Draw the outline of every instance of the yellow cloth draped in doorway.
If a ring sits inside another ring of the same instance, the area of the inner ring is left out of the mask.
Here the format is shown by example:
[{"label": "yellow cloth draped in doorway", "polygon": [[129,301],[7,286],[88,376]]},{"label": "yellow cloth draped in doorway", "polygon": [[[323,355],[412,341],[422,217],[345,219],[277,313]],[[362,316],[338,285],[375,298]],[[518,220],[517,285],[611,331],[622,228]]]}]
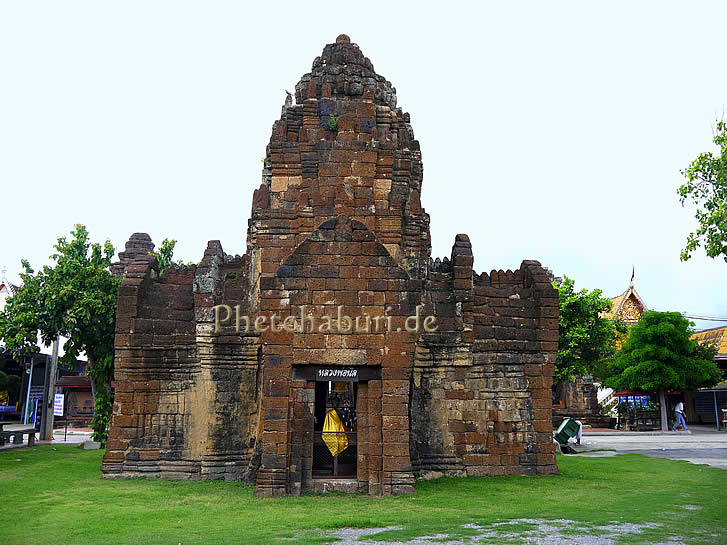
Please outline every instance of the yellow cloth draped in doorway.
[{"label": "yellow cloth draped in doorway", "polygon": [[322,438],[334,458],[348,447],[348,438],[341,420],[335,409],[330,409],[326,414],[323,429]]}]

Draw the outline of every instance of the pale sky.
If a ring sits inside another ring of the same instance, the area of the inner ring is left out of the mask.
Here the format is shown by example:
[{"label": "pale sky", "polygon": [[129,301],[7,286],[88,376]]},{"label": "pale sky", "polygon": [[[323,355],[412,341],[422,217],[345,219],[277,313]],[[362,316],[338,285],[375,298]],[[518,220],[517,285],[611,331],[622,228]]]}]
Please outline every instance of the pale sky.
[{"label": "pale sky", "polygon": [[[0,181],[2,192],[0,263],[17,284],[21,257],[37,268],[46,262],[57,236],[69,233],[75,223],[85,223],[95,241],[110,239],[119,251],[133,231],[148,232],[158,245],[165,236],[179,240],[175,257],[198,263],[209,239],[220,239],[227,253],[243,253],[253,190],[259,185],[265,148],[285,97],[327,44],[346,32],[397,90],[399,105],[408,112],[425,161],[422,202],[430,216],[434,257],[449,255],[456,233],[468,233],[474,246],[476,271],[518,267],[522,259],[536,259],[556,273],[574,278],[577,288],[600,288],[609,298],[625,291],[635,265],[637,290],[650,308],[727,317],[726,262],[698,253],[686,264],[678,260],[687,235],[696,225],[692,210],[680,206],[676,192],[683,179],[679,173],[702,151],[716,151],[711,134],[727,103],[724,32],[727,2],[402,2],[268,3],[252,7],[239,2],[52,2],[1,2],[0,7]],[[699,327],[715,327],[726,322],[698,322]]]}]

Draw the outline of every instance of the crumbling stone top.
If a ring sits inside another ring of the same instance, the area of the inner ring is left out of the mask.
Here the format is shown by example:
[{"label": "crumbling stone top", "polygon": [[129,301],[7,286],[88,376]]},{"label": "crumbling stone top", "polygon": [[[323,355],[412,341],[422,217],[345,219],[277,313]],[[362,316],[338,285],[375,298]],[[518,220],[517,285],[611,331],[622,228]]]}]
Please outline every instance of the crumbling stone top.
[{"label": "crumbling stone top", "polygon": [[[304,75],[296,86],[296,102],[301,103],[308,98],[320,98],[324,84],[329,84],[331,88],[332,98],[341,97],[361,98],[367,88],[371,91],[376,105],[384,105],[396,110],[396,90],[386,78],[377,74],[370,60],[364,56],[357,44],[351,42],[349,37],[345,34],[341,34],[336,38],[336,42],[326,45],[321,55],[314,60],[311,72]],[[308,96],[311,81],[315,82],[314,90],[316,97]]]},{"label": "crumbling stone top", "polygon": [[145,233],[133,233],[125,245],[125,251],[118,253],[119,261],[111,264],[110,270],[112,275],[119,278],[125,274],[127,267],[137,259],[141,258],[148,259],[153,258],[150,254],[154,249],[155,246],[149,234]]},{"label": "crumbling stone top", "polygon": [[153,249],[154,245],[151,238],[149,234],[145,233],[133,233],[130,237],[126,244],[126,249],[137,248]]}]

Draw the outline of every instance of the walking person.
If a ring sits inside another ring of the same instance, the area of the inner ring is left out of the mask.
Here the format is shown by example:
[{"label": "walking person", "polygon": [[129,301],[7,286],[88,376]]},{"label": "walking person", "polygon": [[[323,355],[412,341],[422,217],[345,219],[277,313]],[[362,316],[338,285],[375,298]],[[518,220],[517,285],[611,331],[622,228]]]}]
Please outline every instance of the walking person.
[{"label": "walking person", "polygon": [[675,431],[681,423],[684,431],[688,430],[688,428],[684,416],[684,405],[682,401],[679,401],[675,408],[675,412],[676,420],[674,425],[671,431]]}]

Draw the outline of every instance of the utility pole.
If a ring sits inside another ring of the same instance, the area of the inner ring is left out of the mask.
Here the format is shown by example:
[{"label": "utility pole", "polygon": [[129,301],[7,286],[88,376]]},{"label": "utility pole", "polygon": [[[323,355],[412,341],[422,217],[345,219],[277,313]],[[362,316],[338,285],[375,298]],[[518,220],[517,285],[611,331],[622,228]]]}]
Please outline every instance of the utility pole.
[{"label": "utility pole", "polygon": [[41,427],[41,440],[53,440],[54,405],[55,383],[57,367],[59,344],[59,339],[57,338],[53,341],[52,350],[52,355],[50,360],[46,366],[46,377],[44,391],[44,405],[42,413],[44,418]]}]

